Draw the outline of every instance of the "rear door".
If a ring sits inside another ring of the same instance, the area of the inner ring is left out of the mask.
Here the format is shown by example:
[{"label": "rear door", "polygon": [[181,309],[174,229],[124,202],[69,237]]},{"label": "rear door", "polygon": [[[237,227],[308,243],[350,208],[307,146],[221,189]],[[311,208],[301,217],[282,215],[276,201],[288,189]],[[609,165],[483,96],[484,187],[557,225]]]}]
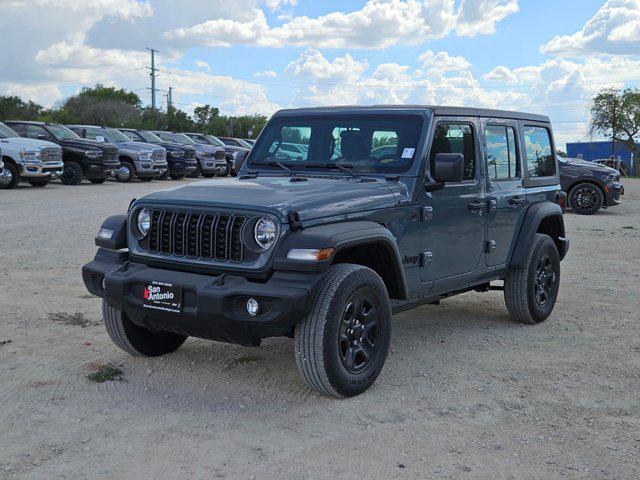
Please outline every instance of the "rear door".
[{"label": "rear door", "polygon": [[514,120],[492,119],[482,119],[483,139],[485,143],[484,166],[487,172],[487,194],[488,208],[487,221],[486,266],[493,266],[506,264],[513,243],[526,209],[527,199],[523,183],[521,146],[519,145],[518,122]]},{"label": "rear door", "polygon": [[429,168],[433,180],[433,162],[437,153],[462,153],[465,159],[464,178],[463,182],[447,184],[444,189],[430,193],[422,193],[423,217],[421,235],[422,257],[421,280],[425,282],[450,278],[476,270],[482,255],[485,236],[485,225],[486,203],[479,160],[480,152],[478,140],[480,136],[478,119],[471,117],[444,117],[436,121],[429,157]]}]

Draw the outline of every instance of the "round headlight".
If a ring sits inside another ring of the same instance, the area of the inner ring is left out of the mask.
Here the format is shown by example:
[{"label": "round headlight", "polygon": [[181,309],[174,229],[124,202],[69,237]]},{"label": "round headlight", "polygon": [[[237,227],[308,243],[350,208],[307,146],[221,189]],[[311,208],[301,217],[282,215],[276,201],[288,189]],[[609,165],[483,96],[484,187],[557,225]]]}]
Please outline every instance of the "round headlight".
[{"label": "round headlight", "polygon": [[267,250],[272,246],[276,239],[277,230],[275,223],[271,219],[266,217],[262,217],[256,222],[254,230],[254,237],[256,242],[263,250]]},{"label": "round headlight", "polygon": [[151,223],[151,213],[147,208],[143,208],[138,214],[137,221],[137,227],[140,232],[143,236],[147,235],[150,229]]}]

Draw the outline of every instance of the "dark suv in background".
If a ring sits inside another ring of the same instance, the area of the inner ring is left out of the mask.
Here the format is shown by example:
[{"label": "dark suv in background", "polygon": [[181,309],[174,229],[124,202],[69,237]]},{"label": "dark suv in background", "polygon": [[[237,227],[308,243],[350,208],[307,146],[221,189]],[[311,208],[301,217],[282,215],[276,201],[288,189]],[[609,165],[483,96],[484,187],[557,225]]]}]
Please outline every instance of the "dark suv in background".
[{"label": "dark suv in background", "polygon": [[165,141],[150,131],[135,129],[121,128],[120,131],[126,135],[133,141],[138,141],[160,146],[165,148],[167,152],[166,159],[167,159],[168,169],[164,174],[158,178],[165,179],[169,176],[174,180],[181,179],[188,175],[192,175],[197,170],[196,149],[192,147],[184,145],[171,141]]},{"label": "dark suv in background", "polygon": [[229,166],[229,173],[235,176],[241,168],[250,150],[249,148],[232,145],[227,145],[215,136],[209,134],[195,133],[184,133],[197,143],[211,145],[224,148],[226,155],[227,162]]},{"label": "dark suv in background", "polygon": [[172,141],[183,145],[190,146],[196,149],[196,159],[198,160],[197,169],[191,176],[195,178],[201,175],[206,178],[210,178],[216,176],[225,176],[228,172],[228,168],[226,160],[226,153],[224,149],[213,145],[197,143],[185,134],[173,132],[161,131],[151,131],[157,136],[166,141]]},{"label": "dark suv in background", "polygon": [[34,139],[46,140],[62,146],[64,167],[60,178],[63,183],[69,185],[79,185],[84,177],[93,183],[104,183],[106,179],[116,173],[120,165],[118,146],[109,143],[99,142],[83,139],[64,125],[51,123],[30,121],[5,121],[4,123],[9,126],[21,136]]},{"label": "dark suv in background", "polygon": [[621,204],[620,198],[624,193],[624,187],[620,179],[620,172],[612,168],[594,162],[590,162],[575,158],[566,158],[558,157],[561,188],[568,196],[568,205],[576,214],[587,215],[593,214],[601,209]]}]

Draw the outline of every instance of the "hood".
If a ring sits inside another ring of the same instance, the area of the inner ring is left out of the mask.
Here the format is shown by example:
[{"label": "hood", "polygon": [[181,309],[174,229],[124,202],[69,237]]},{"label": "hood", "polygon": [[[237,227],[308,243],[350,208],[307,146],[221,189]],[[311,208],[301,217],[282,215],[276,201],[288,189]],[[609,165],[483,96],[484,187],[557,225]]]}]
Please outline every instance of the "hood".
[{"label": "hood", "polygon": [[34,139],[23,137],[10,137],[0,139],[0,143],[6,143],[20,148],[33,149],[38,149],[54,147],[59,148],[59,145],[55,143],[43,140]]},{"label": "hood", "polygon": [[106,148],[117,148],[116,144],[105,142],[100,142],[92,140],[86,139],[74,139],[72,140],[63,140],[59,141],[59,144],[64,147],[89,148],[98,150],[102,150]]},{"label": "hood", "polygon": [[608,174],[613,173],[618,173],[618,171],[610,167],[593,162],[587,161],[581,159],[573,158],[565,158],[566,164],[562,164],[564,163],[559,161],[561,169],[563,165],[579,168],[584,168],[590,170],[594,172],[600,172]]},{"label": "hood", "polygon": [[224,148],[225,151],[230,152],[238,151],[239,152],[245,152],[247,153],[251,150],[249,149],[244,147],[229,145],[225,145],[224,147],[220,147],[220,148]]},{"label": "hood", "polygon": [[150,194],[142,198],[143,202],[204,207],[215,207],[233,210],[268,210],[278,215],[282,222],[286,221],[288,211],[296,211],[302,221],[392,207],[406,199],[406,189],[403,184],[382,180],[366,181],[362,182],[353,180],[348,177],[335,177],[309,178],[305,181],[291,181],[291,177],[278,177],[273,176],[247,179],[237,179],[232,181],[214,180],[199,182]]},{"label": "hood", "polygon": [[124,149],[139,150],[149,150],[153,151],[158,150],[163,148],[162,146],[155,144],[140,142],[130,141],[128,142],[118,142],[116,145],[120,148]]}]

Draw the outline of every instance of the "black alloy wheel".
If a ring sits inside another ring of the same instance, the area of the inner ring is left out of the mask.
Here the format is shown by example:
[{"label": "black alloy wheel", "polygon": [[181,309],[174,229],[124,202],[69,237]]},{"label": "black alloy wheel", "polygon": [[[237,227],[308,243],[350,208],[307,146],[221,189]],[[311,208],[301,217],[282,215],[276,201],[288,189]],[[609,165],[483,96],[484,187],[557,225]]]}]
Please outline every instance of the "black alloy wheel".
[{"label": "black alloy wheel", "polygon": [[365,369],[375,354],[378,347],[378,312],[370,295],[372,291],[360,290],[352,297],[344,310],[338,336],[338,347],[341,363],[349,373],[357,373]]}]

